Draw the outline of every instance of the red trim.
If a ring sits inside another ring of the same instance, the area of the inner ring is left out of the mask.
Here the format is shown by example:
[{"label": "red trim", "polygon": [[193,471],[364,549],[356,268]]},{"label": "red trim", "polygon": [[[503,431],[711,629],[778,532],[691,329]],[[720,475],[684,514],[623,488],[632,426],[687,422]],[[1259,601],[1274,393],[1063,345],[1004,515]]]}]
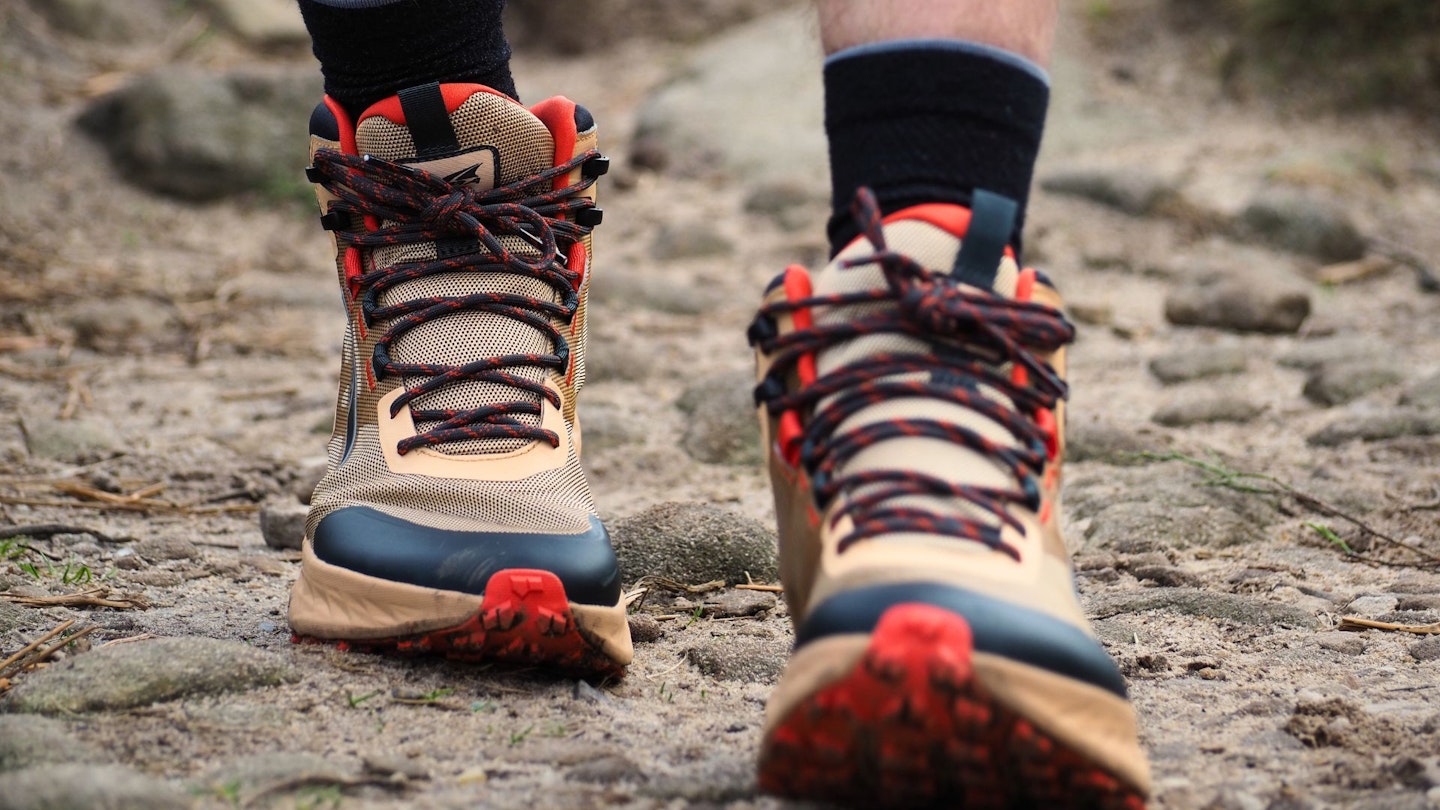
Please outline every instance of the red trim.
[{"label": "red trim", "polygon": [[[448,113],[454,113],[465,101],[478,92],[487,93],[514,102],[510,96],[483,85],[467,83],[449,83],[440,85],[442,96]],[[361,114],[360,119],[380,115],[401,126],[407,123],[398,95],[394,95],[381,100],[373,104]]]},{"label": "red trim", "polygon": [[324,103],[336,120],[340,138],[340,143],[342,151],[348,154],[358,154],[355,136],[355,127],[347,112],[340,103],[327,95],[323,98]]},{"label": "red trim", "polygon": [[354,247],[346,247],[344,254],[344,275],[347,296],[352,300],[359,294],[357,281],[358,277],[363,274],[362,258],[359,249]]},{"label": "red trim", "polygon": [[1053,411],[1049,409],[1040,409],[1036,411],[1035,422],[1040,429],[1045,432],[1047,457],[1052,462],[1056,460],[1059,454],[1059,433],[1057,420]]},{"label": "red trim", "polygon": [[927,203],[899,210],[883,218],[882,223],[888,225],[904,220],[916,220],[928,223],[940,228],[959,238],[963,238],[968,231],[971,218],[970,210],[959,205],[936,203]]},{"label": "red trim", "polygon": [[[1033,293],[1036,281],[1036,271],[1032,268],[1026,268],[1020,271],[1016,284],[1015,300],[1021,302],[1029,302],[1033,297]],[[1028,384],[1028,372],[1024,367],[1017,364],[1012,367],[1012,382],[1017,386],[1023,387]]]},{"label": "red trim", "polygon": [[[786,270],[783,284],[787,300],[792,303],[808,298],[813,294],[812,283],[808,271],[800,265],[790,265]],[[797,371],[802,385],[809,385],[815,381],[817,375],[814,354],[805,354],[797,360]],[[809,308],[802,308],[791,312],[795,330],[804,330],[813,328],[813,314]]]},{"label": "red trim", "polygon": [[[557,166],[574,158],[578,136],[575,126],[575,117],[576,103],[562,96],[556,96],[534,105],[530,110],[549,130],[554,140],[554,155],[552,164]],[[558,190],[570,184],[570,176],[563,175],[555,178],[553,188]]]},{"label": "red trim", "polygon": [[577,292],[581,289],[588,271],[588,253],[582,241],[576,241],[569,251],[567,258],[567,267],[577,273],[573,282],[573,287]]},{"label": "red trim", "polygon": [[777,434],[777,443],[780,456],[790,467],[798,467],[800,462],[800,451],[803,429],[798,415],[793,409],[782,413],[779,419]]},{"label": "red trim", "polygon": [[367,383],[369,390],[373,391],[377,384],[374,374],[374,369],[372,364],[368,361],[364,363]]}]

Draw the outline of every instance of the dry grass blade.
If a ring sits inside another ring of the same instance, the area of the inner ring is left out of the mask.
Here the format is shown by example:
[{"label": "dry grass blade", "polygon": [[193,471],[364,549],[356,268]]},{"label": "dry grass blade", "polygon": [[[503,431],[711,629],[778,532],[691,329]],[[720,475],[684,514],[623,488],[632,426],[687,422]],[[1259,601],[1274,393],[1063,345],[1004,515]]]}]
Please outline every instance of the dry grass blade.
[{"label": "dry grass blade", "polygon": [[1355,631],[1371,629],[1394,632],[1401,632],[1425,635],[1440,635],[1440,622],[1423,625],[1409,625],[1384,622],[1355,617],[1342,617],[1337,629],[1345,631]]},{"label": "dry grass blade", "polygon": [[104,587],[97,587],[72,594],[63,594],[50,596],[34,597],[7,592],[0,592],[0,599],[29,607],[105,607],[117,609],[149,609],[149,602],[144,597],[136,594],[127,594],[113,599],[108,597],[108,589]]},{"label": "dry grass blade", "polygon": [[653,575],[641,578],[636,584],[637,588],[654,588],[676,593],[701,594],[724,588],[727,583],[723,580],[716,580],[699,584],[687,584],[662,576]]},{"label": "dry grass blade", "polygon": [[74,625],[76,620],[72,619],[63,622],[39,638],[27,644],[18,651],[0,663],[0,674],[4,672],[31,652],[55,637],[64,632]]},{"label": "dry grass blade", "polygon": [[20,526],[0,526],[0,539],[15,537],[30,537],[47,539],[56,535],[71,534],[87,535],[93,538],[98,542],[111,543],[123,543],[131,541],[135,538],[121,537],[112,537],[97,530],[85,527],[62,524],[39,524]]},{"label": "dry grass blade", "polygon": [[746,590],[759,591],[773,593],[783,593],[783,587],[779,585],[760,584],[752,583],[735,585],[736,590]]}]

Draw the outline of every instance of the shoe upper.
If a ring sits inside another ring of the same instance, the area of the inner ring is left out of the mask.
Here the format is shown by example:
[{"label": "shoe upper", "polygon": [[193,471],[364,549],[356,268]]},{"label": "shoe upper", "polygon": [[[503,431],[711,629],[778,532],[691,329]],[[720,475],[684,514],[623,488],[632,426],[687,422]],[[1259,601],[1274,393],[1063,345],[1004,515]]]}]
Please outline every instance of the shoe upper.
[{"label": "shoe upper", "polygon": [[[600,221],[592,186],[606,164],[595,148],[595,125],[585,108],[558,97],[529,109],[481,85],[431,85],[402,92],[367,109],[354,123],[329,99],[312,118],[311,169],[326,228],[335,234],[338,275],[348,316],[329,469],[315,492],[306,531],[319,558],[367,573],[445,589],[477,591],[496,567],[560,569],[581,558],[567,586],[583,590],[604,579],[602,603],[613,604],[619,577],[579,462],[576,397],[583,384],[591,228]],[[548,538],[580,539],[586,554],[560,543],[532,542]]]}]

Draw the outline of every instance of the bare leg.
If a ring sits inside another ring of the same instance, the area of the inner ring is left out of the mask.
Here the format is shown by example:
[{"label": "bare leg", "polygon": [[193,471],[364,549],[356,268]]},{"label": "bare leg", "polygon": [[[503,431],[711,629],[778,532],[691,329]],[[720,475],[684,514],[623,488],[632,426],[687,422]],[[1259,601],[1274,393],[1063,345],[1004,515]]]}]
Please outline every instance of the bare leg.
[{"label": "bare leg", "polygon": [[822,42],[827,54],[862,44],[903,39],[959,39],[996,47],[1022,56],[1041,66],[1047,66],[1053,44],[1058,12],[1058,0],[817,0]]}]

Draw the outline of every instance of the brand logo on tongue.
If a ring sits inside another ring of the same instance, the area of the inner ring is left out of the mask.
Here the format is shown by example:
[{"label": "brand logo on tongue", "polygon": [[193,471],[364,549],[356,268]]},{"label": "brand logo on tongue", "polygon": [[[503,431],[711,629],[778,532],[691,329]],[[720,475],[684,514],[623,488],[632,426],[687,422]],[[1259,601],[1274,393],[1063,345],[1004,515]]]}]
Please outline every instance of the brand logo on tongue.
[{"label": "brand logo on tongue", "polygon": [[482,164],[474,164],[468,167],[444,176],[444,180],[453,185],[467,185],[475,183],[479,181],[479,171]]}]

